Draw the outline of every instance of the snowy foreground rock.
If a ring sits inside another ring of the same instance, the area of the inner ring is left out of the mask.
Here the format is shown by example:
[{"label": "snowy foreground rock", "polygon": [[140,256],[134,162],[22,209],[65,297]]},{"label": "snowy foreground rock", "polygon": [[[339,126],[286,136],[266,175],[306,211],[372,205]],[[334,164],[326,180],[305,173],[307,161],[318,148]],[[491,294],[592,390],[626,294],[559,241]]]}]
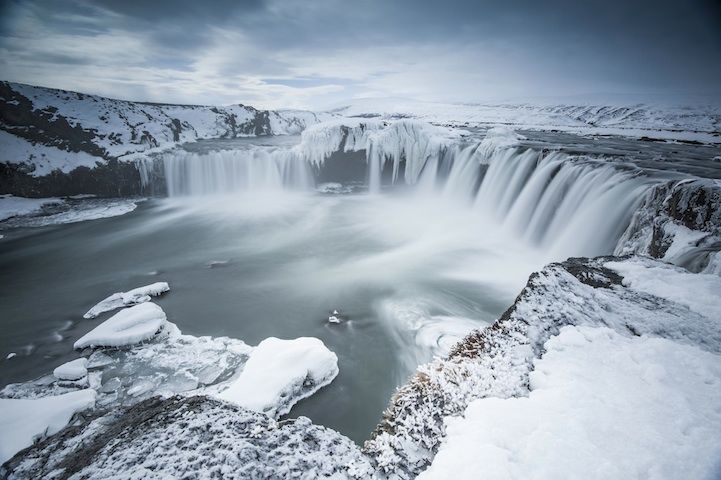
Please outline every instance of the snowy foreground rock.
[{"label": "snowy foreground rock", "polygon": [[[463,472],[476,479],[480,470],[493,478],[559,478],[558,471],[578,472],[570,457],[580,457],[585,473],[594,472],[602,478],[677,478],[684,464],[693,466],[690,478],[712,478],[718,473],[721,444],[718,438],[721,397],[721,318],[716,314],[721,293],[721,278],[715,275],[696,274],[649,259],[602,257],[595,259],[574,259],[550,265],[532,276],[512,307],[494,325],[465,337],[446,359],[438,359],[419,368],[412,381],[397,391],[374,434],[364,447],[384,476],[412,479],[430,466],[429,478],[443,478],[453,460],[475,456],[485,461],[473,459],[474,471],[454,464],[453,472]],[[621,464],[636,474],[616,476],[606,458],[620,459],[619,444],[629,447]],[[555,406],[575,404],[567,419]],[[668,438],[672,444],[659,449],[658,438]],[[565,424],[541,424],[546,417]],[[488,431],[474,432],[477,425],[488,425]],[[594,360],[582,360],[584,347]],[[503,433],[506,428],[518,435],[512,438]],[[440,448],[437,467],[431,463]],[[579,330],[562,330],[566,326],[579,326]],[[536,417],[531,424],[522,423],[531,416]],[[481,414],[487,404],[494,409]]]},{"label": "snowy foreground rock", "polygon": [[128,478],[158,479],[177,478],[265,479],[272,478],[369,478],[372,474],[371,464],[352,441],[332,430],[314,425],[306,417],[278,422],[264,415],[224,402],[201,396],[150,399],[129,408],[90,418],[77,427],[70,427],[16,457],[5,465],[10,478],[23,479],[54,478],[90,478],[95,479]]},{"label": "snowy foreground rock", "polygon": [[93,406],[95,402],[95,391],[87,389],[54,396],[37,399],[0,399],[0,462],[4,463],[17,452],[32,445],[35,439],[40,438],[45,435],[51,435],[64,428],[76,412],[84,410]]},{"label": "snowy foreground rock", "polygon": [[721,435],[721,411],[718,407],[721,388],[721,365],[719,355],[663,338],[647,336],[626,336],[606,327],[585,327],[567,326],[544,344],[545,354],[533,362],[529,396],[509,399],[487,398],[471,401],[462,416],[448,420],[446,428],[447,437],[430,467],[420,475],[419,479],[446,479],[451,471],[455,479],[476,479],[482,471],[484,478],[550,479],[565,478],[606,479],[679,478],[694,479],[712,478],[720,473]]}]

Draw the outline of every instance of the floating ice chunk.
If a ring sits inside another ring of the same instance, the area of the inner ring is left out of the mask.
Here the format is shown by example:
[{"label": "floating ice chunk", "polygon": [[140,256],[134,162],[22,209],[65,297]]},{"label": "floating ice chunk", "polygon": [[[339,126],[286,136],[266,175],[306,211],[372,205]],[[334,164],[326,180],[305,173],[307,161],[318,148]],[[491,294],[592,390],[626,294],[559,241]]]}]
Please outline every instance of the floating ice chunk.
[{"label": "floating ice chunk", "polygon": [[205,265],[209,268],[215,268],[227,266],[229,262],[228,260],[213,260],[209,262]]},{"label": "floating ice chunk", "polygon": [[57,379],[62,380],[75,381],[83,378],[88,374],[87,366],[89,361],[85,358],[80,358],[75,360],[65,363],[57,367],[53,372],[53,374]]},{"label": "floating ice chunk", "polygon": [[37,399],[0,399],[0,464],[5,462],[19,451],[33,444],[35,439],[42,436],[54,434],[65,426],[76,412],[93,407],[95,403],[96,393],[91,388],[59,395]]},{"label": "floating ice chunk", "polygon": [[100,302],[83,315],[84,318],[89,319],[94,318],[103,313],[109,311],[126,306],[142,303],[149,301],[152,296],[158,296],[165,292],[169,291],[169,286],[167,282],[157,282],[152,284],[136,288],[126,292],[118,292],[111,295]]},{"label": "floating ice chunk", "polygon": [[337,356],[326,347],[320,339],[309,337],[303,337],[292,340],[283,340],[272,337],[262,341],[252,352],[239,377],[230,383],[229,387],[219,393],[218,397],[254,411],[265,413],[272,417],[278,417],[287,413],[296,402],[311,395],[324,386],[330,383],[338,374]]},{"label": "floating ice chunk", "polygon": [[168,324],[164,311],[156,304],[150,302],[139,304],[119,312],[79,339],[74,345],[75,350],[87,347],[98,347],[107,346],[116,347],[132,345],[149,339],[156,335],[160,330]]}]

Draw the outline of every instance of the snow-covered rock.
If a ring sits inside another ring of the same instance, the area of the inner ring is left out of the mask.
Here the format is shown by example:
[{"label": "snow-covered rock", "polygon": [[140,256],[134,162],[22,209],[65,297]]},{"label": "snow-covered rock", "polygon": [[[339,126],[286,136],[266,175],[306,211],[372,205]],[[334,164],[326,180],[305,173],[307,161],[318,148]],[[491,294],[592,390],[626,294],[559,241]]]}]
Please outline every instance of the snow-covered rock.
[{"label": "snow-covered rock", "polygon": [[0,398],[0,464],[4,463],[19,451],[32,445],[35,440],[46,435],[52,435],[65,427],[75,413],[94,406],[96,391],[89,389],[71,392],[61,395],[35,399],[12,399]]},{"label": "snow-covered rock", "polygon": [[118,292],[109,296],[94,306],[82,316],[88,319],[94,318],[103,313],[123,307],[133,305],[150,301],[152,296],[158,296],[170,290],[167,282],[155,282],[155,283],[130,290],[126,292]]},{"label": "snow-covered rock", "polygon": [[74,345],[74,349],[82,349],[88,347],[119,347],[131,345],[150,339],[170,325],[163,310],[157,305],[151,302],[136,305],[119,312],[76,341]]},{"label": "snow-covered rock", "polygon": [[718,182],[708,179],[690,179],[665,183],[655,186],[646,197],[643,203],[634,214],[631,223],[620,240],[615,253],[619,255],[635,253],[663,259],[696,272],[700,271],[721,274],[721,186]]},{"label": "snow-covered rock", "polygon": [[352,441],[332,430],[312,424],[306,417],[278,422],[266,416],[231,404],[206,397],[151,398],[128,409],[117,409],[83,423],[80,427],[65,430],[11,460],[4,466],[6,475],[19,480],[58,477],[108,479],[121,477],[152,479],[208,477],[228,479],[305,478],[372,479],[373,471],[369,461]]},{"label": "snow-covered rock", "polygon": [[[695,300],[682,299],[680,295],[668,295],[666,288],[647,280],[665,277],[669,284],[677,285],[687,279],[688,271],[649,259],[635,258],[600,257],[596,259],[574,259],[551,265],[532,275],[514,304],[490,327],[470,334],[453,349],[447,358],[440,358],[420,367],[412,379],[397,391],[374,434],[364,447],[382,473],[391,477],[412,478],[427,468],[440,445],[452,418],[462,416],[471,402],[488,397],[503,399],[528,396],[534,362],[544,354],[546,341],[559,334],[564,325],[607,327],[624,336],[659,337],[718,357],[721,353],[721,323],[706,299],[721,296],[721,277],[707,274],[700,280],[705,296]],[[643,427],[652,430],[657,427],[652,422]],[[625,271],[630,272],[628,281],[623,276]],[[666,422],[666,417],[652,420]],[[715,404],[721,403],[717,393]],[[693,396],[693,391],[682,394]]]},{"label": "snow-covered rock", "polygon": [[545,479],[558,478],[617,479],[625,478],[672,479],[705,479],[717,476],[721,454],[721,411],[718,407],[721,394],[721,356],[663,338],[622,335],[609,328],[567,326],[544,344],[545,354],[533,362],[529,396],[509,399],[487,398],[471,401],[462,417],[450,418],[445,429],[447,436],[430,467],[420,475],[419,479],[447,479],[450,471],[458,479],[489,478]]},{"label": "snow-covered rock", "polygon": [[67,362],[54,369],[53,376],[59,380],[77,381],[85,377],[88,373],[87,366],[89,361],[85,358],[81,358]]},{"label": "snow-covered rock", "polygon": [[254,348],[239,377],[231,382],[228,387],[216,396],[221,399],[231,402],[248,409],[266,414],[272,417],[278,417],[287,413],[295,403],[311,395],[324,386],[329,384],[338,374],[337,356],[332,352],[318,338],[304,337],[291,340],[284,340],[272,337],[262,341],[258,346]]}]

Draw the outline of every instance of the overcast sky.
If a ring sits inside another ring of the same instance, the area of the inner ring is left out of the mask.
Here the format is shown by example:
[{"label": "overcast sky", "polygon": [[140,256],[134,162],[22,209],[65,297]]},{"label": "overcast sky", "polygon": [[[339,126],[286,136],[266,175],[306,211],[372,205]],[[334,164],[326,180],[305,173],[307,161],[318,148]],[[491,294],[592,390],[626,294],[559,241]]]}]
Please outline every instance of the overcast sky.
[{"label": "overcast sky", "polygon": [[243,103],[265,108],[319,108],[342,104],[345,99],[364,97],[404,97],[430,101],[479,102],[526,97],[602,94],[704,95],[721,93],[721,13],[716,0],[524,0],[520,1],[320,0],[234,0],[214,1],[106,0],[0,0],[0,75],[2,79],[135,100],[213,104]]}]

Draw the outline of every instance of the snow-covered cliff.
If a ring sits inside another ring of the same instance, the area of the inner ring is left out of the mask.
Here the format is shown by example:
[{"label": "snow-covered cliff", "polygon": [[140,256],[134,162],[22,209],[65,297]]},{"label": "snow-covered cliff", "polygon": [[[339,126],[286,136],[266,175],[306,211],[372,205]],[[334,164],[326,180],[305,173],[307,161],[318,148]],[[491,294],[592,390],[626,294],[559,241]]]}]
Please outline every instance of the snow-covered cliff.
[{"label": "snow-covered cliff", "polygon": [[[133,154],[162,149],[180,143],[210,138],[223,138],[298,133],[323,117],[307,111],[266,111],[243,105],[217,106],[155,104],[111,99],[92,95],[0,81],[0,192],[31,196],[54,193],[71,194],[73,185],[83,185],[86,191],[77,193],[123,194],[136,193],[139,183],[134,167],[120,164],[118,160]],[[113,180],[126,186],[113,190]],[[88,169],[95,169],[91,176]]]},{"label": "snow-covered cliff", "polygon": [[[545,385],[537,377],[558,371],[539,370],[550,349],[558,351],[569,345],[568,335],[577,338],[580,333],[564,331],[564,327],[580,327],[581,340],[603,350],[596,354],[608,358],[631,354],[651,363],[654,357],[639,353],[650,348],[681,349],[683,356],[698,363],[696,383],[703,386],[703,391],[692,391],[679,386],[674,393],[689,408],[673,410],[673,405],[658,404],[654,389],[647,389],[644,409],[653,405],[657,409],[642,416],[632,403],[624,403],[629,392],[617,389],[620,367],[608,384],[598,386],[612,415],[634,417],[635,421],[615,426],[614,438],[629,438],[628,448],[634,444],[635,455],[615,452],[610,444],[593,444],[593,437],[603,437],[604,423],[593,419],[594,398],[588,392],[578,400],[575,407],[592,413],[575,419],[573,427],[582,440],[574,447],[586,472],[594,472],[610,458],[623,458],[630,470],[642,477],[655,468],[668,473],[657,478],[672,478],[690,464],[698,471],[694,478],[712,476],[721,446],[713,430],[721,424],[721,415],[713,406],[721,400],[713,385],[721,380],[721,369],[716,368],[721,354],[721,328],[718,298],[721,293],[721,279],[715,275],[695,274],[652,260],[639,258],[600,257],[596,259],[574,259],[551,265],[532,275],[515,302],[492,326],[469,335],[454,348],[448,358],[441,358],[420,367],[411,381],[397,391],[373,437],[363,448],[373,459],[381,473],[390,478],[413,478],[430,466],[429,478],[445,478],[438,471],[447,473],[449,458],[467,455],[483,458],[484,452],[495,451],[493,459],[480,467],[477,461],[458,464],[452,469],[458,473],[473,471],[473,466],[512,479],[497,473],[534,464],[549,468],[555,463],[544,460],[544,456],[567,454],[567,450],[556,451],[554,445],[571,437],[568,431],[556,437],[544,437],[554,425],[526,428],[540,437],[532,441],[535,451],[523,450],[526,437],[520,435],[506,445],[492,435],[507,428],[515,428],[517,416],[499,417],[503,427],[493,431],[477,427],[477,435],[485,434],[490,438],[477,440],[464,436],[464,416],[473,419],[483,407],[492,408],[491,402],[477,403],[494,396],[499,405],[513,406],[512,399],[528,397]],[[669,365],[649,365],[643,384],[631,387],[629,391],[652,385],[657,390],[671,387],[688,376],[659,378],[663,368],[670,368],[674,358],[668,358]],[[654,439],[667,434],[679,437],[679,446],[668,451],[656,447]],[[675,425],[667,429],[664,407],[674,411]],[[535,416],[540,420],[554,412],[549,408]],[[582,384],[587,378],[576,373],[574,384]],[[440,448],[439,464],[435,469],[432,460]],[[691,430],[698,436],[693,440],[683,437]],[[444,439],[449,427],[457,438]],[[607,340],[593,343],[600,336]],[[468,473],[464,478],[476,478]]]}]

